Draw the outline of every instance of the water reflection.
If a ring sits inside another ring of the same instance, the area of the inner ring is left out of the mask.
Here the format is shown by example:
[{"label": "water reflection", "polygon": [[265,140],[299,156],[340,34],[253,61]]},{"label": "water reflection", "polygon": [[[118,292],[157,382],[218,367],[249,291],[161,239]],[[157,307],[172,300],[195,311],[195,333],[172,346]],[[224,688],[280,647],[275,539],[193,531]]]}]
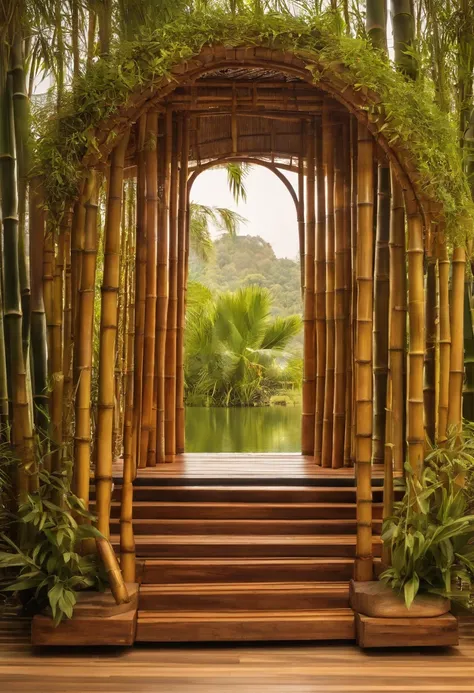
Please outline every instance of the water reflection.
[{"label": "water reflection", "polygon": [[186,452],[301,452],[301,406],[295,406],[279,407],[218,408],[186,407]]}]

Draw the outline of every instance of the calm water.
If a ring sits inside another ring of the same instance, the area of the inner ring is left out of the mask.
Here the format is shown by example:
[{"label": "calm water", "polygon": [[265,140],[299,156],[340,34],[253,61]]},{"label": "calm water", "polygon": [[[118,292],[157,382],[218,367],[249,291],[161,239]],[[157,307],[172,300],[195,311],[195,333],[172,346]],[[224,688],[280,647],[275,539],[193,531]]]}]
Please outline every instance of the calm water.
[{"label": "calm water", "polygon": [[214,408],[188,407],[186,411],[186,452],[301,452],[301,405],[282,407]]}]

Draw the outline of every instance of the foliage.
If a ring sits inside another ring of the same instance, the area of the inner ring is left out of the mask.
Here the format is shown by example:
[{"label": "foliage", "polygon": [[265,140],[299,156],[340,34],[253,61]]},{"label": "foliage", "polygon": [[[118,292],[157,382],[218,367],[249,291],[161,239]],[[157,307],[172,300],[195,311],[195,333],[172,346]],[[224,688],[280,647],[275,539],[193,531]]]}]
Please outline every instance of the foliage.
[{"label": "foliage", "polygon": [[201,300],[196,301],[191,298],[186,322],[185,365],[186,398],[188,404],[231,406],[264,404],[286,378],[285,362],[288,358],[285,349],[293,337],[300,332],[302,324],[300,315],[271,318],[271,297],[269,291],[259,286],[246,286],[234,292],[224,292],[213,299],[209,292],[207,301],[202,301],[207,289],[200,287],[194,288],[192,283],[189,288],[190,297],[196,290]]},{"label": "foliage", "polygon": [[[422,83],[413,84],[391,68],[387,58],[379,51],[374,51],[367,41],[342,35],[340,23],[335,22],[333,13],[295,17],[268,12],[243,9],[234,15],[212,7],[208,10],[184,13],[154,31],[146,30],[134,41],[123,41],[109,58],[102,59],[90,68],[85,76],[74,83],[74,90],[65,96],[61,116],[52,120],[40,114],[42,123],[37,140],[37,160],[44,177],[49,208],[57,214],[66,199],[76,197],[82,161],[87,151],[100,156],[96,127],[117,115],[121,107],[130,108],[132,94],[150,82],[158,86],[163,79],[171,79],[171,67],[198,54],[204,45],[220,43],[226,46],[259,45],[290,51],[307,60],[314,82],[322,85],[327,76],[335,76],[343,84],[361,91],[366,99],[366,110],[390,144],[398,144],[407,151],[419,173],[421,186],[429,196],[443,203],[450,238],[462,235],[463,242],[468,217],[472,217],[472,204],[462,165],[456,128],[433,102],[430,90]],[[113,126],[107,136],[110,143],[118,134]]]},{"label": "foliage", "polygon": [[[234,238],[224,236],[216,240],[213,247],[213,256],[209,262],[203,263],[195,254],[191,253],[190,260],[190,278],[208,287],[212,292],[227,291],[235,291],[241,287],[256,284],[268,290],[272,298],[272,315],[286,316],[302,311],[299,262],[286,258],[277,258],[271,245],[258,236],[240,235]],[[298,335],[297,339],[300,340],[302,336]]]},{"label": "foliage", "polygon": [[225,233],[232,237],[237,235],[239,225],[247,221],[241,216],[232,210],[226,208],[212,207],[207,206],[193,202],[190,202],[190,246],[191,250],[198,258],[204,262],[208,262],[213,254],[213,242],[211,236],[211,225],[219,232]]},{"label": "foliage", "polygon": [[28,495],[27,501],[20,506],[18,520],[19,532],[22,537],[21,548],[10,537],[3,535],[9,551],[0,551],[0,567],[8,573],[0,585],[3,592],[20,592],[25,594],[27,606],[39,612],[49,604],[56,625],[65,617],[71,618],[77,598],[77,591],[85,589],[103,589],[106,583],[106,576],[96,554],[80,555],[79,550],[81,540],[102,536],[91,523],[95,518],[85,508],[84,503],[70,491],[66,472],[50,473],[41,470],[39,492]]},{"label": "foliage", "polygon": [[420,479],[416,478],[408,465],[405,495],[402,500],[396,504],[394,516],[386,519],[383,526],[382,538],[391,551],[391,566],[380,577],[395,590],[404,594],[405,602],[409,608],[419,591],[431,592],[469,603],[470,590],[464,590],[466,583],[470,588],[474,577],[474,515],[468,513],[468,497],[464,476],[459,470],[463,463],[459,463],[457,456],[451,458],[441,455],[443,474],[435,463],[436,455],[431,456],[431,466],[426,466]]}]

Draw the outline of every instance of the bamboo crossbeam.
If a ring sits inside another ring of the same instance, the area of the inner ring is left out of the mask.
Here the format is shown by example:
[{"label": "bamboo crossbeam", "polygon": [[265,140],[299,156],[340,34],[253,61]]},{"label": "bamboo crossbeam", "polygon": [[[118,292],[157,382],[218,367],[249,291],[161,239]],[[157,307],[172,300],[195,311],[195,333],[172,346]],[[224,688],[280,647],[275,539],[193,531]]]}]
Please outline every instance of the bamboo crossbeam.
[{"label": "bamboo crossbeam", "polygon": [[326,216],[325,183],[323,161],[322,128],[320,123],[316,123],[315,163],[316,167],[317,205],[315,267],[315,319],[316,353],[315,406],[314,451],[315,464],[321,465],[322,457],[322,444],[324,405],[326,363],[326,242],[325,234],[326,230]]},{"label": "bamboo crossbeam", "polygon": [[310,121],[306,128],[306,212],[305,235],[304,303],[303,314],[304,336],[304,362],[302,404],[302,454],[314,455],[315,392],[315,364],[314,279],[315,275],[314,264],[315,242],[315,139],[314,122]]},{"label": "bamboo crossbeam", "polygon": [[326,247],[326,280],[325,293],[326,307],[325,311],[326,323],[326,363],[322,447],[322,467],[333,467],[333,418],[334,396],[335,346],[335,315],[334,311],[335,295],[335,229],[334,206],[334,183],[335,179],[334,162],[334,148],[335,144],[334,127],[330,119],[330,114],[326,107],[323,111],[322,130],[323,166],[326,184],[326,223],[325,227]]},{"label": "bamboo crossbeam", "polygon": [[355,394],[356,424],[355,428],[356,444],[356,473],[357,523],[356,556],[354,578],[358,581],[371,580],[373,576],[372,533],[372,512],[371,467],[373,422],[372,344],[373,312],[374,206],[374,142],[366,127],[359,122],[358,129],[357,191],[357,232],[358,236],[356,272],[357,292],[355,362]]},{"label": "bamboo crossbeam", "polygon": [[105,537],[109,539],[110,527],[109,521],[111,500],[113,452],[112,448],[114,409],[114,372],[117,335],[119,277],[120,261],[120,232],[124,159],[130,132],[128,130],[112,152],[107,201],[107,207],[104,236],[104,266],[101,293],[100,341],[99,350],[99,380],[97,434],[97,454],[95,474],[97,526],[99,530]]}]

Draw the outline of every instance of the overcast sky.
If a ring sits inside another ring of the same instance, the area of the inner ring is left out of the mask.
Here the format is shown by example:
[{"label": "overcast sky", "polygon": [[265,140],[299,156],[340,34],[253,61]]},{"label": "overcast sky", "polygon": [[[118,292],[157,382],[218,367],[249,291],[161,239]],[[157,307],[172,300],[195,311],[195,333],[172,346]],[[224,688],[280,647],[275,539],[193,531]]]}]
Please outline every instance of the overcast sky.
[{"label": "overcast sky", "polygon": [[[295,206],[284,184],[269,170],[261,166],[252,166],[245,183],[247,191],[247,201],[236,204],[228,188],[226,171],[222,169],[209,169],[198,176],[191,190],[190,197],[192,201],[209,206],[226,207],[236,211],[247,219],[247,223],[240,227],[240,235],[259,235],[271,244],[277,257],[297,258],[299,252],[298,245],[298,235]],[[284,172],[294,187],[297,187],[297,174]]]}]

